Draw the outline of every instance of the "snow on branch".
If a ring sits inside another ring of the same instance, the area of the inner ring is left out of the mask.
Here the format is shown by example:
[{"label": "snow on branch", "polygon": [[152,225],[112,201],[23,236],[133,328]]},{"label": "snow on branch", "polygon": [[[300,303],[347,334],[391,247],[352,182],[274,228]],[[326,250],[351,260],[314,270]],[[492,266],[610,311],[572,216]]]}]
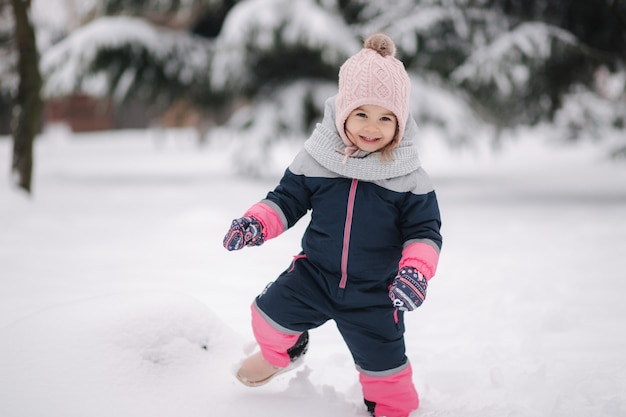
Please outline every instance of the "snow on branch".
[{"label": "snow on branch", "polygon": [[540,65],[552,56],[555,49],[570,45],[575,46],[578,42],[574,35],[557,27],[538,22],[533,22],[522,24],[509,32],[504,33],[491,43],[471,54],[465,62],[453,72],[451,78],[459,84],[467,84],[475,86],[495,85],[500,94],[508,96],[524,86],[530,80],[532,68]]},{"label": "snow on branch", "polygon": [[[164,75],[182,84],[189,84],[198,76],[206,76],[210,53],[210,42],[183,32],[178,32],[154,26],[142,19],[121,16],[100,18],[73,32],[69,36],[47,50],[42,57],[42,70],[46,79],[46,86],[44,92],[47,96],[56,96],[70,94],[79,90],[95,95],[104,95],[118,87],[111,80],[120,78],[119,74],[103,76],[109,68],[100,68],[95,64],[99,54],[103,52],[130,50],[135,56],[143,55],[148,57],[151,64],[161,66]],[[133,78],[132,61],[127,67],[116,70],[124,74],[122,85]],[[140,82],[138,78],[132,82]]]},{"label": "snow on branch", "polygon": [[229,88],[228,86],[246,79],[253,58],[259,54],[281,47],[295,46],[322,51],[321,57],[328,64],[335,65],[359,50],[361,45],[358,39],[332,10],[325,9],[312,0],[250,0],[236,4],[227,17],[220,34],[216,41],[215,54],[212,60],[212,87],[218,90]]}]

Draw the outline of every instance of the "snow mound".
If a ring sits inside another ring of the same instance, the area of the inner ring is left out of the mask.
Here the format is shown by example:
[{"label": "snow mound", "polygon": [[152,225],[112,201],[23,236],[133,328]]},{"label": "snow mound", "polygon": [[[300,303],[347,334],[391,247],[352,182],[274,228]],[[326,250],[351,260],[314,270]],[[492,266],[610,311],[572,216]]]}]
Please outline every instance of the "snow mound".
[{"label": "snow mound", "polygon": [[[0,402],[0,414],[13,417],[43,415],[75,416],[147,415],[159,408],[163,415],[196,415],[207,396],[213,375],[228,375],[239,349],[232,349],[240,343],[235,334],[218,321],[210,310],[192,297],[168,293],[139,293],[105,296],[63,305],[38,313],[0,330],[0,367],[3,371],[2,385],[3,398]],[[155,402],[163,404],[155,408]]]},{"label": "snow mound", "polygon": [[250,389],[239,385],[232,375],[245,350],[243,340],[205,305],[191,296],[167,292],[138,292],[103,296],[61,305],[40,312],[0,329],[0,366],[3,376],[0,382],[0,415],[13,417],[54,416],[64,417],[71,416],[109,417],[114,416],[183,416],[188,417],[212,415],[247,416],[275,410],[277,391],[281,397],[281,411],[304,416],[360,415],[360,408],[346,400],[330,386],[315,387],[309,380],[310,368],[305,368],[282,377],[283,381],[268,389]]}]

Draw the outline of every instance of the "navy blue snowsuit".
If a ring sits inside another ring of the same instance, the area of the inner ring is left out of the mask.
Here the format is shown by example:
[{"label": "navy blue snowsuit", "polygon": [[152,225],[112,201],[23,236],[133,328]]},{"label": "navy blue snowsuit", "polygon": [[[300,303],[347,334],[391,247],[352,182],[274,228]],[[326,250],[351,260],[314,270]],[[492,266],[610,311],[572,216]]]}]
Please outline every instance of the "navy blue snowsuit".
[{"label": "navy blue snowsuit", "polygon": [[283,225],[278,230],[287,230],[311,209],[311,220],[302,239],[302,252],[285,271],[256,298],[255,307],[267,322],[278,331],[288,334],[299,333],[319,326],[329,320],[334,320],[349,349],[360,372],[373,375],[392,374],[407,364],[405,353],[403,313],[394,308],[388,296],[388,288],[396,275],[400,265],[409,265],[418,269],[429,280],[434,274],[442,241],[440,233],[440,215],[436,196],[427,175],[421,167],[412,141],[417,129],[412,119],[392,162],[382,161],[377,153],[360,155],[342,164],[342,155],[334,151],[342,144],[331,126],[334,109],[328,109],[324,122],[320,124],[286,171],[278,186],[246,213],[261,217],[266,224],[273,221],[262,213],[273,212]]}]

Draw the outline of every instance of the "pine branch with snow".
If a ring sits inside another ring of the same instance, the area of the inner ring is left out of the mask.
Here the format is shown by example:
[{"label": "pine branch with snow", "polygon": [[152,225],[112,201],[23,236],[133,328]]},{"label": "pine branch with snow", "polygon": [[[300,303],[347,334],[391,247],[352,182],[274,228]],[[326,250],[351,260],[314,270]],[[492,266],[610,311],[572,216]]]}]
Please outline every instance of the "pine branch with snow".
[{"label": "pine branch with snow", "polygon": [[208,75],[211,52],[211,41],[182,32],[175,31],[155,26],[142,19],[129,17],[102,17],[73,32],[66,38],[46,51],[43,57],[42,66],[47,79],[45,91],[47,96],[67,95],[79,91],[96,96],[110,95],[121,102],[133,93],[144,94],[148,100],[161,97],[171,101],[178,95],[208,83]]},{"label": "pine branch with snow", "polygon": [[492,42],[477,50],[469,56],[467,60],[451,74],[451,79],[464,89],[471,92],[477,103],[494,116],[497,124],[510,125],[521,123],[533,123],[543,119],[548,119],[547,115],[552,115],[558,106],[554,101],[560,98],[545,96],[549,90],[545,84],[553,81],[552,68],[559,66],[561,62],[576,59],[584,54],[582,46],[572,34],[553,26],[538,22],[524,23],[509,31],[504,33]]}]

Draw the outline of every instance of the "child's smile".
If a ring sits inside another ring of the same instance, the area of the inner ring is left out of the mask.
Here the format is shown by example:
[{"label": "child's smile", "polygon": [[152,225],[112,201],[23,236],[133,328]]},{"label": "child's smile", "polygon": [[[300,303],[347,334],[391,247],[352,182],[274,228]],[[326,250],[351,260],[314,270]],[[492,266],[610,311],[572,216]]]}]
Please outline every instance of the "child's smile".
[{"label": "child's smile", "polygon": [[353,144],[357,146],[360,150],[368,152],[374,152],[382,149],[394,140],[397,128],[397,118],[392,112],[383,107],[375,105],[362,105],[351,112],[346,120],[345,127],[345,131],[347,136]]}]

